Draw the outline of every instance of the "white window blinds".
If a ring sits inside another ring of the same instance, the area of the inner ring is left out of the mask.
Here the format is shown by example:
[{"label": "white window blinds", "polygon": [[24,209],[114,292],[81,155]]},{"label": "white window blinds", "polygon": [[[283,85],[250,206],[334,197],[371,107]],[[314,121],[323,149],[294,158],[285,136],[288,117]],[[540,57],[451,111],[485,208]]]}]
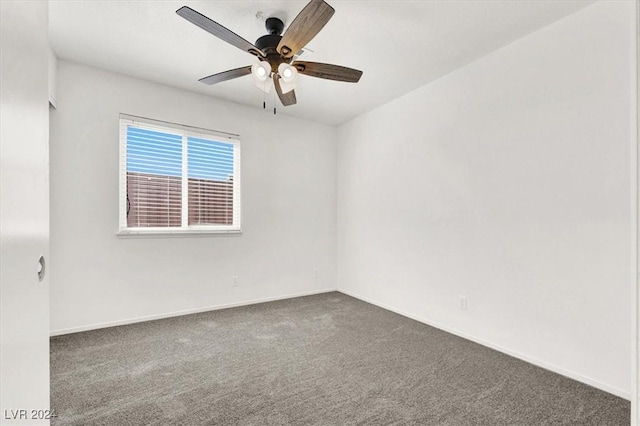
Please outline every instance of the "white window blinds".
[{"label": "white window blinds", "polygon": [[233,223],[234,170],[234,149],[233,144],[192,137],[187,138],[188,161],[189,225],[229,225]]},{"label": "white window blinds", "polygon": [[120,233],[169,232],[173,233],[196,232],[240,232],[240,151],[239,140],[229,135],[196,128],[121,115],[120,126],[121,161],[120,172]]},{"label": "white window blinds", "polygon": [[127,126],[126,140],[127,144],[126,158],[127,206],[127,227],[131,228],[146,227],[180,227],[182,222],[182,136],[133,126]]}]

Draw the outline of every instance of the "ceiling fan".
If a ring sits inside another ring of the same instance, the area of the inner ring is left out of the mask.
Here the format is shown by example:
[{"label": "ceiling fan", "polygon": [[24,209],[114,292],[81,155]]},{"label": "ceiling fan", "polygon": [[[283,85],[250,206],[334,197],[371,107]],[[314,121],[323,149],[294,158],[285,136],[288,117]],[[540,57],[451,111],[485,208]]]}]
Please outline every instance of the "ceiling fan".
[{"label": "ceiling fan", "polygon": [[268,34],[258,38],[254,45],[225,27],[185,5],[175,12],[185,19],[226,42],[257,57],[260,61],[253,65],[230,70],[205,77],[198,81],[210,85],[247,75],[252,74],[256,85],[265,92],[269,92],[272,84],[274,86],[279,98],[284,106],[296,104],[296,98],[294,90],[298,73],[304,75],[331,80],[356,83],[360,80],[363,71],[336,65],[295,60],[298,54],[319,32],[327,23],[336,11],[323,0],[311,0],[291,23],[283,35],[284,24],[280,19],[273,17],[267,18],[265,24]]}]

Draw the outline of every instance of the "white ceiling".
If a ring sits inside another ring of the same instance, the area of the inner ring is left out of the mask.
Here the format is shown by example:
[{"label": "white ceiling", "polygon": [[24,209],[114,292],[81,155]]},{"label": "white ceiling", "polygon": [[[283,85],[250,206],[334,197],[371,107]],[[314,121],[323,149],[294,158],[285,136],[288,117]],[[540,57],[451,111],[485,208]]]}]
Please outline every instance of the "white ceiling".
[{"label": "white ceiling", "polygon": [[[285,108],[278,103],[279,112],[336,126],[404,94],[555,21],[591,4],[593,0],[431,0],[417,1],[327,0],[337,10],[332,19],[307,47],[313,50],[301,59],[336,64],[359,69],[365,73],[358,84],[335,82],[301,75],[296,93],[299,104]],[[52,48],[58,57],[139,78],[262,108],[263,95],[248,76],[210,86],[197,82],[200,77],[251,64],[256,58],[218,39],[175,14],[179,7],[187,5],[230,29],[251,42],[265,34],[264,18],[274,15],[284,20],[286,26],[308,2],[284,0],[262,1],[118,0],[50,0],[50,37]],[[267,104],[272,105],[272,95],[268,95]]]}]

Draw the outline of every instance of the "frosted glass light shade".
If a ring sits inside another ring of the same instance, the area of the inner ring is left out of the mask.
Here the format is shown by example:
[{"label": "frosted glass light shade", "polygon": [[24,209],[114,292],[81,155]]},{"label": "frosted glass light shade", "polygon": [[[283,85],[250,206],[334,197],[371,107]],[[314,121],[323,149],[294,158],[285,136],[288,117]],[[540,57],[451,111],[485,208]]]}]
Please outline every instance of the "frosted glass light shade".
[{"label": "frosted glass light shade", "polygon": [[271,68],[270,64],[266,61],[261,61],[252,65],[251,71],[255,79],[259,81],[265,81],[270,76],[271,72]]},{"label": "frosted glass light shade", "polygon": [[251,71],[254,77],[258,81],[265,81],[270,76],[271,72],[271,66],[268,62],[264,61],[259,62],[252,65]]},{"label": "frosted glass light shade", "polygon": [[270,93],[270,91],[273,86],[273,81],[271,78],[267,78],[263,81],[259,81],[255,79],[254,80],[255,84],[258,88],[266,93]]},{"label": "frosted glass light shade", "polygon": [[266,61],[260,61],[260,62],[253,64],[251,68],[252,75],[256,86],[268,94],[273,84],[271,77],[270,79],[271,69],[271,65]]},{"label": "frosted glass light shade", "polygon": [[283,93],[287,93],[296,88],[297,86],[297,77],[298,73],[297,69],[293,66],[289,65],[285,63],[281,63],[278,68],[278,74],[280,77],[280,85]]}]

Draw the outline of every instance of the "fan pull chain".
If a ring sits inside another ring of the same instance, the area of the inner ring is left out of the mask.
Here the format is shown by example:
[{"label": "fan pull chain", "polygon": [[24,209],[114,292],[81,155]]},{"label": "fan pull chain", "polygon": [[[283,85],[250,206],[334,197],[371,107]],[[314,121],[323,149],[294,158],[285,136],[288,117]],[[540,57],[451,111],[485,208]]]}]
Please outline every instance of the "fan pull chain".
[{"label": "fan pull chain", "polygon": [[275,116],[276,114],[276,102],[275,95],[275,91],[274,89],[273,98],[273,112]]}]

